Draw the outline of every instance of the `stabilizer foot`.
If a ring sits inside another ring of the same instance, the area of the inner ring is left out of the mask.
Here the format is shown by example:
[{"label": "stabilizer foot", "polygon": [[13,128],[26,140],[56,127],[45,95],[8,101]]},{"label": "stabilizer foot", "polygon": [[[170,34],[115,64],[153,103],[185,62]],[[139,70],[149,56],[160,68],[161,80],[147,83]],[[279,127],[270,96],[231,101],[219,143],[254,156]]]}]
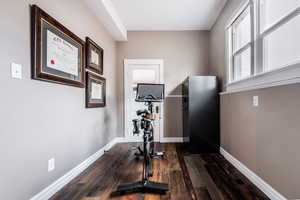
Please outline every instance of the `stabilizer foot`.
[{"label": "stabilizer foot", "polygon": [[163,194],[167,191],[169,190],[168,184],[156,182],[149,181],[145,180],[146,181],[141,181],[133,183],[128,183],[119,185],[117,189],[117,192],[122,194],[127,193],[135,193],[139,192],[146,193],[156,193]]}]

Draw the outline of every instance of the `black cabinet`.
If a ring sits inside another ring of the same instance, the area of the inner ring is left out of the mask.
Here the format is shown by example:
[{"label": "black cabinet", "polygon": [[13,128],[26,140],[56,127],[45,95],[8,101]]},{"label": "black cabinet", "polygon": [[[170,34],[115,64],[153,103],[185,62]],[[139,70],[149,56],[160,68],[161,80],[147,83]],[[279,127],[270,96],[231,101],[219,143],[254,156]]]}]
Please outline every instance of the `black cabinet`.
[{"label": "black cabinet", "polygon": [[183,130],[184,142],[189,152],[194,153],[210,153],[219,152],[220,143],[219,118],[219,102],[218,85],[218,81],[216,76],[191,76],[186,79],[182,85],[182,91],[183,97],[182,101],[183,117]]}]

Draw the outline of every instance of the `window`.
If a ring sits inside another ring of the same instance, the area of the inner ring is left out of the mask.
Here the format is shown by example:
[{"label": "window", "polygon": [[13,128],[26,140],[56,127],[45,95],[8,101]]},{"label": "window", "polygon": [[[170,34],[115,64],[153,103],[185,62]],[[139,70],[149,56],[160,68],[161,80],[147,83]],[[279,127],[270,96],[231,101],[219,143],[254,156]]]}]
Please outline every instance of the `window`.
[{"label": "window", "polygon": [[153,69],[134,69],[132,75],[133,73],[133,84],[142,83],[155,83],[156,81],[155,70]]},{"label": "window", "polygon": [[242,79],[251,75],[252,67],[253,63],[251,57],[252,57],[253,39],[252,41],[253,33],[251,28],[252,24],[252,20],[250,4],[249,4],[234,21],[230,27],[229,30],[231,44],[230,45],[231,53],[230,51],[231,69],[231,80],[237,80]]},{"label": "window", "polygon": [[295,63],[300,63],[300,41],[299,37],[300,33],[300,16],[297,16],[295,19],[291,20],[276,30],[264,36],[263,42],[264,50],[264,67],[265,71],[268,71],[274,69],[291,65]]},{"label": "window", "polygon": [[259,36],[261,37],[263,44],[261,45],[263,54],[263,71],[269,71],[280,68],[284,67],[289,66],[296,63],[300,63],[300,47],[299,45],[300,41],[299,37],[300,31],[300,16],[296,8],[299,8],[300,4],[300,0],[259,0],[260,19],[259,20],[261,32]]},{"label": "window", "polygon": [[250,11],[249,6],[234,23],[232,31],[233,37],[233,43],[234,51],[238,51],[239,50],[251,42],[251,19],[249,9]]},{"label": "window", "polygon": [[296,8],[300,6],[300,1],[298,0],[261,0],[259,1],[260,13],[260,20],[261,30],[264,31],[268,28],[275,24],[281,19],[289,14]]},{"label": "window", "polygon": [[[248,80],[248,77],[262,77],[262,75],[266,76],[275,71],[279,73],[282,68],[288,69],[292,66],[299,67],[299,71],[298,78],[300,75],[300,5],[300,0],[249,0],[232,19],[227,28],[227,55],[229,67],[229,85],[237,82],[242,79]],[[270,76],[267,80],[271,80]],[[281,76],[277,74],[277,77]]]},{"label": "window", "polygon": [[247,47],[244,51],[238,54],[234,55],[234,59],[233,63],[234,67],[234,73],[233,78],[234,76],[235,80],[247,77],[251,75],[251,54],[250,47]]}]

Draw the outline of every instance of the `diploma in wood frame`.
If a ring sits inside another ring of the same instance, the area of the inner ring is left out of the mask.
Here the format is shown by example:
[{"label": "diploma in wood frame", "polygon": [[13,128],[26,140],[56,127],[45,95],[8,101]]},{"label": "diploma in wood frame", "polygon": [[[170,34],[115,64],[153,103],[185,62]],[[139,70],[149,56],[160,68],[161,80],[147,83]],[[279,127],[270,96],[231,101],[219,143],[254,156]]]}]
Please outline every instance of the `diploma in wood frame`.
[{"label": "diploma in wood frame", "polygon": [[92,71],[101,75],[103,75],[103,58],[104,50],[92,40],[88,37],[86,37],[86,68]]},{"label": "diploma in wood frame", "polygon": [[84,87],[85,83],[84,78],[84,69],[85,61],[84,57],[85,53],[85,43],[73,33],[37,6],[32,4],[31,9],[31,33],[32,67],[32,78],[34,79],[48,81],[63,84],[79,87]]},{"label": "diploma in wood frame", "polygon": [[86,108],[104,107],[106,104],[106,82],[105,78],[95,75],[90,72],[86,72]]}]

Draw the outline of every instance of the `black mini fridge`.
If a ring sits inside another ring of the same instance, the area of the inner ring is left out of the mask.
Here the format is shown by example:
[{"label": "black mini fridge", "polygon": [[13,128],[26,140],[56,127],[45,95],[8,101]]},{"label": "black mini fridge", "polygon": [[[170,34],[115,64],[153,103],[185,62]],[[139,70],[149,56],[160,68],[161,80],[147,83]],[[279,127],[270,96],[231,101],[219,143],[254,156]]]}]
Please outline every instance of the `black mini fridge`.
[{"label": "black mini fridge", "polygon": [[183,120],[183,129],[184,145],[186,150],[190,153],[214,153],[219,152],[220,144],[219,105],[218,80],[216,76],[190,76],[183,82],[182,87],[182,98]]}]

